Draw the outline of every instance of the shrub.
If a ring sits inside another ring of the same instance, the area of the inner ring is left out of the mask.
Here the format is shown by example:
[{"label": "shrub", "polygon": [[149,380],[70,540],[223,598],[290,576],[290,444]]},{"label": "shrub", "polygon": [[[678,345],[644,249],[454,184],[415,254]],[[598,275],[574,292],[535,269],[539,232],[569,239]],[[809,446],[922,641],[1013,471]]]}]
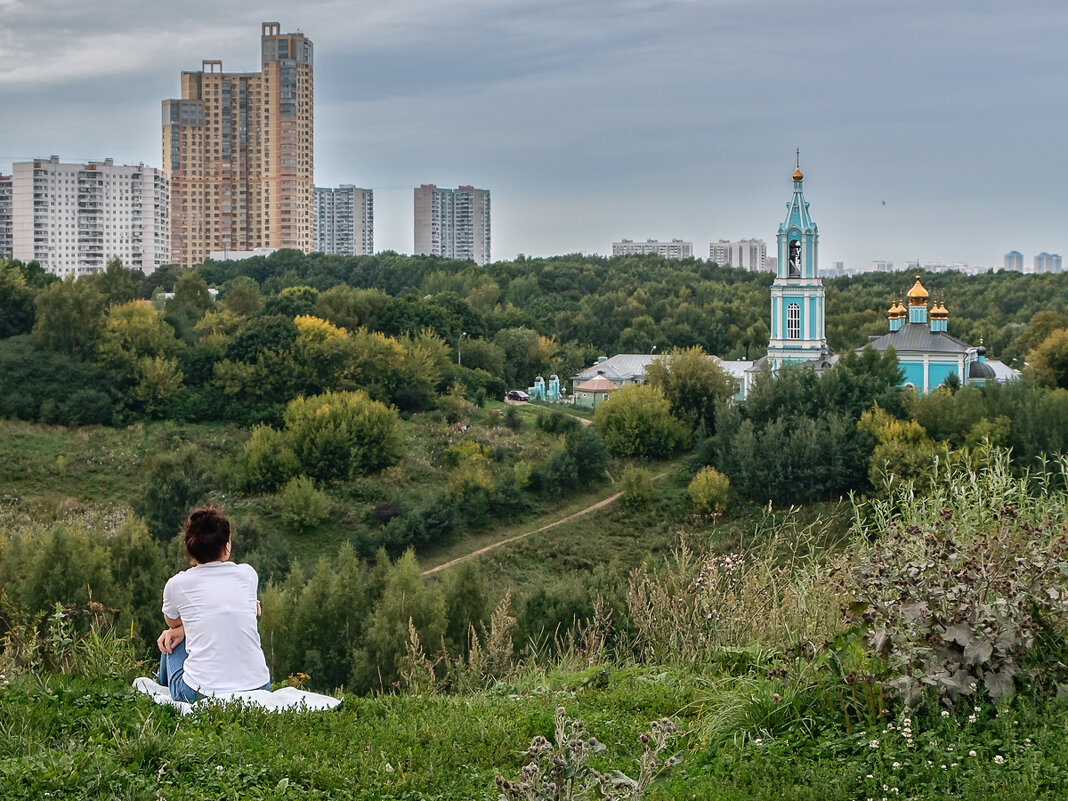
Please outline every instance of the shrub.
[{"label": "shrub", "polygon": [[539,414],[537,421],[538,428],[549,433],[556,434],[567,433],[573,431],[581,425],[578,419],[570,415],[564,413],[558,410],[554,410],[550,412]]},{"label": "shrub", "polygon": [[373,472],[398,462],[403,454],[399,417],[395,411],[372,399],[362,390],[350,392],[329,392],[313,397],[295,399],[288,404],[284,415],[287,438],[304,472],[311,477],[321,481],[342,480]]},{"label": "shrub", "polygon": [[144,479],[143,490],[131,500],[134,511],[144,519],[153,538],[162,543],[168,542],[180,531],[190,508],[203,499],[212,488],[213,482],[202,452],[190,445],[176,451],[162,453],[146,461],[142,468]]},{"label": "shrub", "polygon": [[666,458],[687,441],[687,434],[677,419],[672,416],[669,403],[659,389],[646,385],[637,384],[624,387],[598,408],[594,417],[594,424],[609,452],[617,456],[647,458]]},{"label": "shrub", "polygon": [[299,471],[299,464],[295,453],[289,445],[285,434],[268,426],[255,426],[252,431],[252,435],[243,452],[237,461],[234,482],[240,490],[248,492],[259,492],[270,491],[287,482]]},{"label": "shrub", "polygon": [[578,425],[567,432],[565,439],[565,449],[575,462],[578,480],[583,483],[588,483],[598,480],[603,480],[605,470],[609,467],[610,457],[599,434],[590,426]]},{"label": "shrub", "polygon": [[[1062,512],[1068,463],[1061,461],[1059,475],[1038,477],[1038,493],[1032,491],[1029,477],[1013,478],[1007,451],[980,449],[981,471],[968,459],[959,460],[937,477],[929,497],[916,498],[910,483],[896,489],[888,499],[873,501],[864,509],[870,520],[857,519],[858,536],[851,551],[846,587],[855,601],[851,608],[869,633],[868,648],[884,662],[888,684],[912,706],[931,691],[947,705],[982,691],[995,701],[1009,696],[1043,635],[1060,636],[1068,619],[1063,599],[1068,597],[1068,535],[1054,522]],[[1049,672],[1051,665],[1032,665],[1026,680],[1032,681]]]},{"label": "shrub", "polygon": [[292,478],[284,487],[277,502],[281,520],[287,528],[303,533],[324,521],[329,515],[331,504],[329,497],[323,492],[317,489],[313,481],[307,477],[302,475]]},{"label": "shrub", "polygon": [[711,467],[707,465],[695,475],[688,487],[689,494],[695,508],[699,513],[707,515],[719,515],[726,509],[729,487],[729,478]]},{"label": "shrub", "polygon": [[646,469],[632,466],[627,468],[621,477],[622,495],[622,503],[629,511],[639,511],[645,509],[654,497],[654,491],[651,473]]}]

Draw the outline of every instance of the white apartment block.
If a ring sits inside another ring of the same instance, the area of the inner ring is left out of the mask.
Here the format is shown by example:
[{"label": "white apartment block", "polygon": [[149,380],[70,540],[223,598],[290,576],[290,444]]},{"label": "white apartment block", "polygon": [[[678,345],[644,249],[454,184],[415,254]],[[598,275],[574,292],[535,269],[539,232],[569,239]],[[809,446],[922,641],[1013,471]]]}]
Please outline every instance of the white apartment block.
[{"label": "white apartment block", "polygon": [[490,191],[462,185],[456,189],[440,189],[432,184],[424,184],[414,190],[414,254],[419,255],[433,255],[449,258],[474,261],[478,266],[490,263],[491,228]]},{"label": "white apartment block", "polygon": [[1033,272],[1036,274],[1060,273],[1062,269],[1062,257],[1058,254],[1052,254],[1043,252],[1036,255],[1033,260]]},{"label": "white apartment block", "polygon": [[12,256],[25,262],[36,260],[47,271],[60,276],[78,276],[103,270],[110,259],[117,258],[127,267],[149,273],[169,262],[169,194],[167,177],[161,170],[143,165],[115,165],[110,158],[102,162],[62,163],[56,155],[47,160],[14,163],[10,204]]},{"label": "white apartment block", "polygon": [[871,272],[894,272],[894,262],[888,260],[873,260],[871,264]]},{"label": "white apartment block", "polygon": [[12,258],[12,191],[13,187],[12,176],[6,176],[0,175],[0,259]]},{"label": "white apartment block", "polygon": [[693,243],[679,239],[673,239],[669,242],[661,242],[657,240],[649,239],[644,242],[637,242],[627,239],[612,243],[612,256],[656,254],[666,258],[677,259],[691,258],[693,254]]},{"label": "white apartment block", "polygon": [[727,265],[752,271],[762,271],[767,269],[767,248],[764,240],[754,239],[731,241],[722,239],[715,243],[710,243],[709,250],[709,260],[721,265]]},{"label": "white apartment block", "polygon": [[343,184],[336,188],[314,187],[314,250],[326,254],[349,255],[370,255],[374,253],[373,229],[373,190]]}]

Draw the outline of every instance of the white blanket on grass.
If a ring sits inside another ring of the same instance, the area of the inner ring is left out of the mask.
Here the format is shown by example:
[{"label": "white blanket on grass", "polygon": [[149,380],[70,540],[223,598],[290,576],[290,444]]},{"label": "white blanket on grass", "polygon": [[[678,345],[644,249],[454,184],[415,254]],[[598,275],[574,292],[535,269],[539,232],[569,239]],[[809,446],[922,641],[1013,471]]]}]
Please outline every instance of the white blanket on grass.
[{"label": "white blanket on grass", "polygon": [[291,687],[286,687],[273,691],[259,690],[243,692],[220,693],[193,703],[177,701],[171,698],[168,688],[147,677],[141,677],[134,680],[132,687],[148,695],[158,704],[175,707],[183,714],[189,714],[212,704],[225,704],[236,702],[249,706],[259,707],[273,712],[290,711],[312,711],[334,709],[342,700],[325,695],[304,691]]}]

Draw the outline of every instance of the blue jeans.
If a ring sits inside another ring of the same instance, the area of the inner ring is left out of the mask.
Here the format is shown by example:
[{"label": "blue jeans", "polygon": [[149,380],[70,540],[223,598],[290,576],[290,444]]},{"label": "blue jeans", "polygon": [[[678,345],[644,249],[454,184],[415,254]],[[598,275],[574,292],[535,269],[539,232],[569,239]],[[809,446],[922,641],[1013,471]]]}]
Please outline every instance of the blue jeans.
[{"label": "blue jeans", "polygon": [[161,653],[160,666],[158,676],[158,683],[167,686],[173,700],[193,703],[200,699],[201,695],[186,685],[184,681],[184,663],[187,657],[187,652],[184,640],[174,647],[171,654]]},{"label": "blue jeans", "polygon": [[[206,696],[189,687],[184,681],[184,663],[188,655],[184,640],[174,647],[171,654],[161,653],[160,666],[158,676],[158,683],[167,686],[173,700],[193,703]],[[271,691],[270,682],[269,681],[262,686],[254,689]]]}]

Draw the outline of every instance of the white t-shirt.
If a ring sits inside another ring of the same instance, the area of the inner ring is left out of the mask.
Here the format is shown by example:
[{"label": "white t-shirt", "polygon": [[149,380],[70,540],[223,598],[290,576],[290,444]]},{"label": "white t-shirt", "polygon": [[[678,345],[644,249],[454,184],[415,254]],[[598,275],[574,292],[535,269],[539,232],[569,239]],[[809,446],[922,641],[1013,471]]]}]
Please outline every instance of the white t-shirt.
[{"label": "white t-shirt", "polygon": [[184,625],[187,656],[184,668],[184,680],[187,686],[204,694],[247,691],[260,688],[270,680],[258,633],[256,610],[258,577],[251,565],[217,561],[197,565],[172,577],[165,585],[162,612],[170,618],[180,618]]}]

